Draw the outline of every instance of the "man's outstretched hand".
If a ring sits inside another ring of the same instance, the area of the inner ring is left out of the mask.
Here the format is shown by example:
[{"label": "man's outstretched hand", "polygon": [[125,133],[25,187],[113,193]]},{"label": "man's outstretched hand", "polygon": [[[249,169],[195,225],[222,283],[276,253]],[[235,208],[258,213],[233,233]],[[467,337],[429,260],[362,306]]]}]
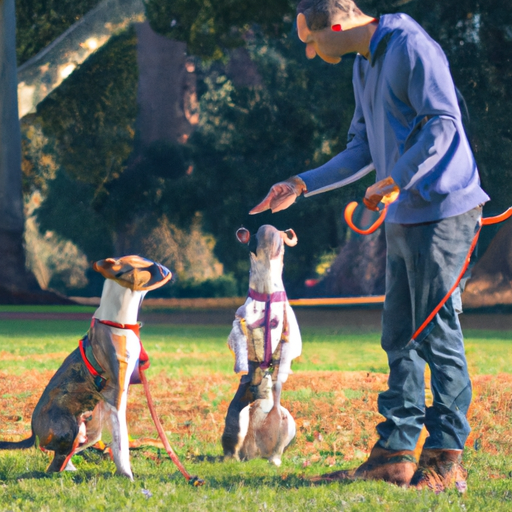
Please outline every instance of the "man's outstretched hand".
[{"label": "man's outstretched hand", "polygon": [[264,200],[252,209],[248,214],[257,214],[269,209],[274,213],[285,209],[295,202],[296,198],[308,190],[303,180],[297,176],[293,176],[282,182],[273,185]]},{"label": "man's outstretched hand", "polygon": [[379,211],[379,203],[382,203],[386,205],[393,203],[398,197],[400,192],[399,188],[391,177],[388,177],[375,183],[367,189],[363,202],[368,209],[375,211]]}]

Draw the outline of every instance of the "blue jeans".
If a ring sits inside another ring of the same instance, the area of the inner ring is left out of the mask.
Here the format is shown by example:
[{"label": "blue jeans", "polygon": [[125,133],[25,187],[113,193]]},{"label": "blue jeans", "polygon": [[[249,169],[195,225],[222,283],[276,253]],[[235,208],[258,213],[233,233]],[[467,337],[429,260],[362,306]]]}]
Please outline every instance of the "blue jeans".
[{"label": "blue jeans", "polygon": [[[434,222],[410,225],[386,223],[387,256],[386,279],[386,295],[383,313],[382,347],[387,352],[389,368],[388,390],[379,395],[378,407],[385,420],[376,427],[379,437],[378,445],[389,450],[414,450],[423,425],[427,428],[429,434],[425,443],[425,449],[463,449],[470,429],[466,416],[471,400],[472,392],[465,355],[463,338],[458,316],[461,310],[460,287],[455,291],[438,313],[412,343],[410,339],[455,283],[462,269],[481,216],[480,207],[461,215]],[[433,405],[426,408],[424,374],[426,363],[430,367]]]}]

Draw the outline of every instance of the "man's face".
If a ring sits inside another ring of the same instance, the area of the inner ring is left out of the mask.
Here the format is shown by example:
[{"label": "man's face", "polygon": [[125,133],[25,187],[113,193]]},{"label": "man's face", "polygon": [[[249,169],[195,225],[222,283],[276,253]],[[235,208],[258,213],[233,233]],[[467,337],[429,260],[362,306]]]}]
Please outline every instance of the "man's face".
[{"label": "man's face", "polygon": [[340,49],[340,32],[331,31],[331,27],[327,27],[321,30],[310,31],[307,25],[305,15],[300,12],[297,17],[297,27],[299,39],[306,44],[306,55],[308,59],[312,59],[317,55],[323,60],[331,64],[336,64],[340,62],[343,53]]}]

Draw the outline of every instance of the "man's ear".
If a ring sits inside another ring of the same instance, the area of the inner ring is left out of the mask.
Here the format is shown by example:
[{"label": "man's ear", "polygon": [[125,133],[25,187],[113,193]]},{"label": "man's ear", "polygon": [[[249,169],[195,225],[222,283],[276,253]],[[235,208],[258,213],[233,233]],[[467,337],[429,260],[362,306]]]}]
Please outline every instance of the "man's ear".
[{"label": "man's ear", "polygon": [[297,16],[297,30],[299,39],[304,43],[305,43],[309,42],[307,40],[308,36],[311,32],[308,27],[307,24],[305,15],[303,13],[299,13]]}]

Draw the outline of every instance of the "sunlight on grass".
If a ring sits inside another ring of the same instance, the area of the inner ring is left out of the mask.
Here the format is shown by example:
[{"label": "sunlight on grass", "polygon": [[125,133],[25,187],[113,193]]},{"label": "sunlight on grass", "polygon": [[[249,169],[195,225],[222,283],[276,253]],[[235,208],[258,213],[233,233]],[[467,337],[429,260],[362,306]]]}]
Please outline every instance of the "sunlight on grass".
[{"label": "sunlight on grass", "polygon": [[[226,343],[230,326],[156,324],[143,326],[141,334],[144,345],[150,356],[154,371],[165,371],[172,375],[192,375],[205,370],[226,373],[232,372],[233,361]],[[15,320],[3,319],[0,326],[0,369],[17,373],[31,369],[39,370],[57,368],[66,355],[76,348],[79,339],[88,330],[89,322],[68,320]],[[302,332],[303,340],[303,355],[293,363],[293,371],[365,371],[381,373],[387,373],[387,358],[380,346],[380,335],[378,331],[366,331],[362,334],[331,328],[303,328]],[[512,331],[468,331],[466,333],[466,352],[471,373],[490,374],[508,373],[512,371],[509,356]]]}]

